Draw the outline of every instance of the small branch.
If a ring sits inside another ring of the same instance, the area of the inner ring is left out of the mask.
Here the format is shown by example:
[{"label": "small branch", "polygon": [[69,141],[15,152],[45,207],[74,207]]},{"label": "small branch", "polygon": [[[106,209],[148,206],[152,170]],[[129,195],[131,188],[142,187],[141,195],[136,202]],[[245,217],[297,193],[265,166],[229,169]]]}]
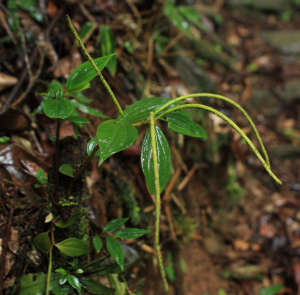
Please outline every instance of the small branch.
[{"label": "small branch", "polygon": [[154,169],[155,189],[156,205],[156,209],[155,232],[155,245],[159,267],[161,274],[164,286],[165,292],[169,291],[169,288],[164,267],[163,257],[162,256],[160,242],[160,225],[161,207],[160,186],[158,157],[156,137],[156,133],[155,116],[154,112],[150,112],[150,124],[151,140],[153,157]]}]

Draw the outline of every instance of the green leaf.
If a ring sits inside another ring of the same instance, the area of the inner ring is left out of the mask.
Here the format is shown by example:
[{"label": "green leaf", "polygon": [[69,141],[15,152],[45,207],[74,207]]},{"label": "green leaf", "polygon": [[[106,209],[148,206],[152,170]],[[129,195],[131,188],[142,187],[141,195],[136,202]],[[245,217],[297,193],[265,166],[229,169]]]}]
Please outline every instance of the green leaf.
[{"label": "green leaf", "polygon": [[62,285],[66,283],[67,281],[67,275],[64,275],[60,277],[59,280],[59,284]]},{"label": "green leaf", "polygon": [[74,97],[77,101],[87,105],[91,103],[93,101],[87,97],[87,96],[82,93],[72,93],[70,96]]},{"label": "green leaf", "polygon": [[79,35],[81,40],[88,39],[90,37],[94,30],[94,26],[97,26],[97,24],[93,22],[86,22],[83,27],[80,33],[80,35]]},{"label": "green leaf", "polygon": [[72,293],[73,289],[69,284],[65,284],[65,283],[61,285],[60,282],[61,278],[61,274],[57,273],[53,273],[51,276],[51,284],[50,286],[51,294],[56,295],[67,295]]},{"label": "green leaf", "polygon": [[[169,180],[171,174],[172,166],[171,151],[168,142],[160,128],[156,125],[156,137],[158,156],[158,162],[160,178],[160,193],[164,190]],[[155,194],[154,171],[153,154],[151,141],[151,137],[150,130],[148,130],[145,137],[142,148],[141,160],[142,164],[142,169],[145,176],[146,180],[150,193]]]},{"label": "green leaf", "polygon": [[49,252],[51,247],[51,243],[48,232],[45,232],[40,234],[33,239],[34,244],[40,251],[45,252]]},{"label": "green leaf", "polygon": [[107,248],[109,252],[119,265],[124,272],[124,253],[123,249],[121,245],[118,241],[111,237],[107,237],[106,242]]},{"label": "green leaf", "polygon": [[80,291],[81,289],[81,284],[79,280],[76,276],[72,275],[67,275],[67,280],[70,285],[75,289],[76,289]]},{"label": "green leaf", "polygon": [[138,135],[138,131],[137,128],[126,122],[122,120],[109,120],[102,123],[98,126],[97,133],[97,138],[99,142],[100,149],[100,153],[99,166],[108,158],[114,154],[121,151],[125,149],[134,143]]},{"label": "green leaf", "polygon": [[100,252],[101,248],[102,250],[103,244],[102,239],[98,236],[94,236],[93,239],[93,244],[97,252]]},{"label": "green leaf", "polygon": [[104,114],[96,109],[92,107],[90,107],[74,99],[73,98],[70,102],[74,105],[73,106],[84,113],[85,113],[102,118],[110,118]]},{"label": "green leaf", "polygon": [[[126,121],[130,123],[148,119],[149,115],[150,117],[150,112],[152,112],[158,109],[168,102],[172,101],[173,100],[169,98],[157,97],[150,97],[152,98],[148,98],[142,99],[129,106],[129,107],[124,110],[124,117]],[[169,106],[167,109],[170,108]]]},{"label": "green leaf", "polygon": [[38,169],[36,172],[36,177],[39,182],[40,180],[40,182],[45,184],[49,182],[48,181],[47,175],[45,171],[41,169]]},{"label": "green leaf", "polygon": [[[87,61],[79,66],[78,68],[71,73],[66,83],[66,88],[69,92],[77,88],[79,88],[85,85],[91,81],[91,80],[97,76],[97,74],[90,61]],[[102,71],[114,54],[111,55],[102,57],[94,59],[94,61],[99,70]]]},{"label": "green leaf", "polygon": [[121,229],[115,232],[114,235],[119,238],[124,239],[135,239],[140,237],[148,233],[150,233],[150,230],[147,230],[135,228],[127,228],[125,229]]},{"label": "green leaf", "polygon": [[59,118],[64,119],[70,116],[74,110],[74,107],[71,102],[67,99],[51,99],[44,102],[43,108],[46,115],[51,118]]},{"label": "green leaf", "polygon": [[110,233],[115,231],[125,224],[129,219],[130,218],[123,218],[121,219],[115,219],[109,222],[106,226],[103,231],[103,233]]},{"label": "green leaf", "polygon": [[82,277],[81,280],[82,286],[89,292],[93,294],[107,295],[111,294],[115,294],[115,289],[109,288],[87,277]]},{"label": "green leaf", "polygon": [[198,124],[191,120],[188,113],[184,110],[180,110],[169,114],[167,114],[168,127],[172,130],[176,132],[181,133],[185,135],[195,137],[207,139],[208,138],[206,133],[204,129]]},{"label": "green leaf", "polygon": [[68,256],[73,257],[77,257],[83,255],[87,253],[89,249],[88,248],[83,242],[83,241],[77,238],[73,237],[74,238],[69,238],[55,245],[62,253]]},{"label": "green leaf", "polygon": [[[104,55],[108,55],[114,53],[115,53],[116,49],[115,41],[115,37],[113,32],[112,29],[107,26],[103,25],[101,28],[101,46],[102,54]],[[115,54],[110,60],[107,65],[107,69],[108,69],[111,75],[115,75],[115,74],[117,70],[117,58]]]},{"label": "green leaf", "polygon": [[75,223],[75,221],[82,215],[78,213],[75,214],[69,217],[69,219],[67,221],[63,221],[63,220],[56,222],[54,219],[54,223],[57,227],[62,228],[66,228],[70,226]]},{"label": "green leaf", "polygon": [[259,290],[259,294],[262,295],[273,295],[278,294],[283,288],[284,290],[284,286],[282,285],[275,285],[265,288]]},{"label": "green leaf", "polygon": [[73,168],[72,166],[67,164],[64,164],[60,166],[59,171],[63,174],[73,178],[74,177],[74,173]]},{"label": "green leaf", "polygon": [[68,274],[67,270],[63,269],[56,269],[55,272],[58,273],[62,274],[63,275],[67,275]]},{"label": "green leaf", "polygon": [[44,295],[46,290],[46,277],[44,273],[31,273],[26,275],[25,275],[20,278],[20,290],[19,295]]},{"label": "green leaf", "polygon": [[[87,144],[87,154],[90,155],[94,149],[95,147],[99,145],[98,142],[98,141],[97,137],[95,137],[90,140],[89,141]],[[100,156],[100,151],[98,150],[95,155],[96,156]]]},{"label": "green leaf", "polygon": [[90,121],[86,118],[82,116],[78,115],[72,115],[68,117],[65,119],[71,122],[78,123],[90,123]]}]

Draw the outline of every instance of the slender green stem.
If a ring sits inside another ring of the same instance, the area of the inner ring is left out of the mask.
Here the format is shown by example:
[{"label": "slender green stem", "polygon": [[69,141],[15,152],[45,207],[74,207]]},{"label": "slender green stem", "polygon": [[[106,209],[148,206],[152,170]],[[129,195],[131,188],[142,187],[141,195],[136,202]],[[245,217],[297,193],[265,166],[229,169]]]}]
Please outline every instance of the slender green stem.
[{"label": "slender green stem", "polygon": [[208,93],[195,93],[197,94],[192,94],[179,97],[166,104],[157,110],[155,112],[156,115],[171,105],[179,101],[184,100],[188,98],[195,97],[210,97],[220,99],[225,101],[233,105],[241,111],[247,119],[252,127],[256,135],[260,145],[266,161],[267,165],[271,168],[268,154],[265,147],[263,143],[260,135],[256,127],[256,126],[244,108],[242,108],[239,104],[234,101],[233,100],[221,95]]},{"label": "slender green stem", "polygon": [[59,199],[59,171],[60,161],[59,152],[60,154],[59,147],[59,141],[60,133],[61,119],[57,118],[56,121],[56,132],[55,147],[54,156],[55,178],[55,193],[54,191],[55,197],[53,201],[56,207],[58,205]]},{"label": "slender green stem", "polygon": [[187,105],[182,105],[169,109],[163,113],[156,117],[156,119],[158,119],[168,114],[169,113],[182,109],[189,108],[198,108],[206,110],[211,112],[217,115],[229,123],[234,129],[238,131],[251,148],[254,152],[265,168],[270,175],[278,184],[282,184],[281,180],[279,180],[277,176],[272,172],[270,167],[253,144],[249,138],[236,123],[232,121],[232,120],[222,113],[213,108],[200,104],[185,104]]},{"label": "slender green stem", "polygon": [[119,112],[123,117],[123,111],[116,97],[111,88],[107,82],[99,69],[90,55],[86,49],[85,46],[80,38],[80,37],[77,32],[73,25],[71,20],[69,16],[67,14],[67,19],[71,30],[73,34],[78,42],[83,51],[88,58],[91,63],[93,67],[97,73],[101,81],[104,85],[108,92],[112,98],[119,111]]},{"label": "slender green stem", "polygon": [[45,294],[48,295],[50,295],[51,279],[52,270],[53,264],[52,265],[53,255],[53,246],[55,242],[54,239],[54,227],[52,222],[51,228],[51,232],[50,230],[51,236],[51,244],[49,252],[49,257],[48,270],[47,275],[46,290]]},{"label": "slender green stem", "polygon": [[165,292],[169,291],[169,288],[164,267],[163,259],[161,251],[160,240],[160,226],[161,206],[160,187],[159,170],[158,155],[157,148],[156,135],[155,116],[154,112],[150,112],[150,126],[151,140],[153,157],[154,169],[155,188],[156,208],[155,232],[155,247],[157,254],[158,261],[159,267],[163,281]]}]

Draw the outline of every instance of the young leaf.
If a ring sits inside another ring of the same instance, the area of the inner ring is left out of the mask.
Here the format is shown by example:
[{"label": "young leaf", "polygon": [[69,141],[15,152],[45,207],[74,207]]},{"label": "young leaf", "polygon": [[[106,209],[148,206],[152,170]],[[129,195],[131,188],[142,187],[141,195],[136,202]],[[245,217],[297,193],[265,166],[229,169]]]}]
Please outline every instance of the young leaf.
[{"label": "young leaf", "polygon": [[121,227],[123,225],[130,219],[128,218],[124,218],[120,219],[115,219],[109,222],[106,226],[103,231],[103,233],[107,233],[111,232],[110,233],[115,231]]},{"label": "young leaf", "polygon": [[127,229],[123,229],[117,230],[114,234],[115,236],[122,239],[135,239],[140,237],[150,232],[150,230],[147,230],[135,228],[125,228]]},{"label": "young leaf", "polygon": [[19,294],[22,295],[44,295],[46,290],[46,277],[44,273],[36,274],[38,273],[29,273],[31,274],[23,275],[20,279],[20,289]]},{"label": "young leaf", "polygon": [[118,241],[111,237],[107,237],[106,242],[107,248],[109,252],[119,265],[124,272],[124,253],[123,249],[121,245]]},{"label": "young leaf", "polygon": [[46,115],[50,118],[59,118],[64,119],[70,116],[74,110],[74,107],[71,102],[67,99],[51,99],[44,102],[43,108]]},{"label": "young leaf", "polygon": [[206,133],[204,129],[198,124],[191,120],[188,113],[184,110],[180,110],[169,114],[167,114],[168,127],[172,130],[176,132],[181,133],[185,135],[195,137],[207,139],[208,138]]},{"label": "young leaf", "polygon": [[34,244],[40,251],[45,252],[49,252],[51,247],[51,243],[48,232],[45,232],[40,234],[33,239]]},{"label": "young leaf", "polygon": [[59,280],[59,284],[62,285],[66,283],[67,281],[67,275],[64,275],[60,277]]},{"label": "young leaf", "polygon": [[95,281],[88,277],[82,277],[81,280],[82,285],[89,293],[102,295],[106,295],[115,294],[115,289],[109,288],[102,284]]},{"label": "young leaf", "polygon": [[[56,295],[67,295],[72,293],[73,289],[69,284],[65,284],[65,282],[62,286],[60,283],[61,279],[61,274],[57,273],[53,273],[51,276],[51,284],[50,286],[51,294]],[[64,278],[63,280],[65,280]],[[66,275],[65,276],[66,278]]]},{"label": "young leaf", "polygon": [[36,172],[36,177],[39,182],[40,180],[40,182],[45,184],[49,182],[48,181],[47,175],[45,171],[41,169],[38,169]]},{"label": "young leaf", "polygon": [[73,178],[74,177],[74,173],[73,168],[72,166],[67,164],[64,164],[60,166],[59,171],[63,174]]},{"label": "young leaf", "polygon": [[[115,53],[116,49],[115,42],[115,37],[113,32],[112,29],[107,26],[103,25],[101,28],[101,46],[102,54],[104,55],[108,55],[114,53]],[[115,54],[110,60],[107,65],[107,69],[108,69],[111,75],[115,75],[115,74],[117,70],[117,58]]]},{"label": "young leaf", "polygon": [[66,228],[70,226],[75,223],[75,221],[82,215],[78,213],[75,214],[69,217],[67,221],[63,221],[63,220],[56,222],[54,219],[54,223],[57,227],[62,228]]},{"label": "young leaf", "polygon": [[[96,146],[98,146],[98,142],[97,137],[95,137],[90,140],[89,141],[87,144],[87,152],[88,156],[90,155]],[[100,153],[98,149],[95,155],[96,156],[100,156]]]},{"label": "young leaf", "polygon": [[[166,186],[169,180],[172,168],[171,151],[168,142],[160,128],[156,125],[156,138],[158,154],[158,163],[160,175],[160,192],[162,192]],[[145,137],[142,148],[141,160],[142,164],[142,169],[145,176],[146,180],[150,193],[155,194],[154,171],[153,154],[151,142],[151,137],[150,130],[148,130]]]},{"label": "young leaf", "polygon": [[129,107],[124,110],[124,117],[126,121],[130,123],[148,119],[150,112],[153,112],[172,100],[172,99],[168,98],[158,97],[150,97],[152,98],[148,98],[142,99],[129,106]]},{"label": "young leaf", "polygon": [[76,289],[80,291],[81,289],[81,284],[79,280],[76,276],[72,275],[67,275],[67,280],[70,285],[75,289]]},{"label": "young leaf", "polygon": [[62,274],[63,275],[67,275],[68,274],[67,270],[63,269],[56,269],[55,272],[58,273]]},{"label": "young leaf", "polygon": [[69,238],[55,245],[62,253],[68,256],[73,257],[77,257],[83,255],[87,253],[89,249],[88,248],[83,242],[83,241],[77,238],[73,237],[74,238]]},{"label": "young leaf", "polygon": [[98,110],[94,108],[88,106],[83,103],[80,102],[74,99],[73,98],[70,102],[72,103],[74,107],[78,109],[84,113],[90,114],[91,115],[102,118],[108,118],[108,116],[107,116]]},{"label": "young leaf", "polygon": [[134,143],[138,135],[138,131],[137,128],[126,122],[122,120],[109,120],[102,123],[98,126],[97,133],[97,138],[99,142],[100,149],[100,153],[99,166],[108,158],[114,154],[121,151],[125,149]]},{"label": "young leaf", "polygon": [[[97,74],[91,63],[88,61],[79,66],[78,68],[71,73],[66,83],[66,88],[68,92],[69,92],[77,88],[79,88],[85,85],[91,81],[91,80],[97,76]],[[98,58],[94,59],[94,61],[99,70],[102,71],[107,64],[108,62],[114,54],[111,54],[111,55]]]},{"label": "young leaf", "polygon": [[93,239],[93,244],[97,252],[100,252],[101,248],[102,250],[103,244],[102,239],[98,236],[94,236]]}]

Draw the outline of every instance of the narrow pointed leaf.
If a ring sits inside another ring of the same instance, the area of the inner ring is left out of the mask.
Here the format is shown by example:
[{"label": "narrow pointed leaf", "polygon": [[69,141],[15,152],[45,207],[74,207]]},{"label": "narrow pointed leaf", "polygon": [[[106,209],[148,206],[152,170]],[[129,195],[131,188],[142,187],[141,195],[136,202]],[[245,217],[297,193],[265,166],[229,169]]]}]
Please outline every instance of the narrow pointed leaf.
[{"label": "narrow pointed leaf", "polygon": [[83,242],[83,241],[79,239],[74,237],[75,238],[69,238],[55,245],[62,253],[68,256],[73,257],[77,257],[83,255],[87,253],[89,249],[88,248]]},{"label": "narrow pointed leaf", "polygon": [[99,251],[100,253],[101,248],[102,250],[103,244],[102,239],[98,236],[94,236],[93,239],[93,243],[94,247],[98,253]]},{"label": "narrow pointed leaf", "polygon": [[69,102],[71,102],[73,106],[82,112],[85,113],[102,118],[108,118],[108,116],[107,116],[98,110],[92,107],[88,106],[85,104],[74,99],[73,99]]},{"label": "narrow pointed leaf", "polygon": [[[66,87],[67,91],[71,91],[77,88],[79,88],[85,85],[91,81],[91,80],[97,76],[97,74],[90,61],[87,61],[79,66],[77,69],[72,72],[68,79],[66,83]],[[114,54],[111,55],[102,57],[94,59],[94,61],[99,70],[102,71],[107,64],[108,62]]]},{"label": "narrow pointed leaf", "polygon": [[126,121],[130,123],[148,119],[150,112],[153,112],[172,100],[172,99],[168,98],[158,97],[150,97],[152,98],[148,98],[142,99],[129,106],[129,107],[124,110],[124,117]]},{"label": "narrow pointed leaf", "polygon": [[65,119],[71,122],[78,123],[90,123],[90,121],[86,118],[82,116],[78,115],[72,115],[68,117]]},{"label": "narrow pointed leaf", "polygon": [[40,234],[33,239],[34,245],[41,251],[46,253],[50,251],[51,243],[48,232],[45,232]]},{"label": "narrow pointed leaf", "polygon": [[77,213],[73,215],[68,218],[69,219],[65,221],[63,220],[58,221],[58,222],[54,220],[54,223],[57,227],[62,228],[66,228],[70,226],[76,222],[81,215],[82,214]]},{"label": "narrow pointed leaf", "polygon": [[123,229],[117,230],[114,234],[115,236],[122,239],[135,239],[140,237],[150,232],[150,230],[139,229],[135,228],[125,228],[127,229]]},{"label": "narrow pointed leaf", "polygon": [[[169,180],[171,174],[172,166],[171,151],[168,143],[166,138],[160,128],[156,125],[156,137],[158,156],[158,162],[159,170],[160,178],[159,176],[160,182],[160,193],[164,190]],[[142,148],[141,160],[142,164],[142,169],[145,176],[146,180],[150,193],[155,194],[154,170],[153,155],[150,130],[148,130],[145,137]]]},{"label": "narrow pointed leaf", "polygon": [[190,119],[189,114],[184,110],[180,110],[175,112],[174,112],[167,115],[168,127],[172,130],[179,133],[189,136],[207,139],[208,138],[206,133],[204,129],[198,124]]},{"label": "narrow pointed leaf", "polygon": [[74,110],[74,107],[72,103],[67,99],[51,99],[44,102],[43,108],[46,115],[51,118],[59,118],[64,119],[70,116]]},{"label": "narrow pointed leaf", "polygon": [[109,252],[119,265],[122,270],[124,271],[124,253],[123,249],[121,245],[118,241],[111,237],[107,237],[106,241],[107,247],[107,248]]},{"label": "narrow pointed leaf", "polygon": [[93,294],[106,295],[115,294],[115,289],[114,289],[107,287],[104,285],[95,281],[88,277],[82,277],[81,280],[82,286],[89,292]]},{"label": "narrow pointed leaf", "polygon": [[111,232],[110,233],[115,231],[125,224],[129,219],[130,218],[123,218],[121,219],[115,219],[109,222],[106,226],[103,231],[103,233],[107,233]]},{"label": "narrow pointed leaf", "polygon": [[112,155],[125,149],[133,144],[138,136],[138,132],[137,128],[126,122],[122,120],[108,120],[99,125],[97,131],[97,138],[99,142],[100,150],[100,155],[99,166],[108,158]]}]

